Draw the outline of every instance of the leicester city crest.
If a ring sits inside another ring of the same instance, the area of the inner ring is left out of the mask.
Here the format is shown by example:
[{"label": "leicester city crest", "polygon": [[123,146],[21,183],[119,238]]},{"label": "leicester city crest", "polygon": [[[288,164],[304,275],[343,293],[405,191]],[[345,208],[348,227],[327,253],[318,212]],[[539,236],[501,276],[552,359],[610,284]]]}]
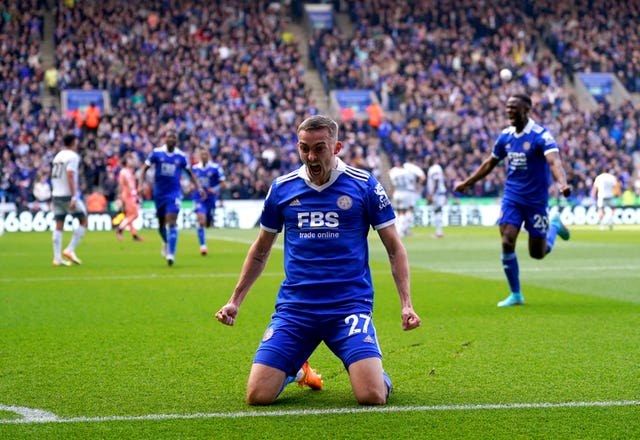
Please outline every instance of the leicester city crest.
[{"label": "leicester city crest", "polygon": [[272,327],[268,327],[264,333],[262,340],[263,342],[269,340],[273,336],[274,330]]},{"label": "leicester city crest", "polygon": [[352,206],[353,202],[351,197],[347,195],[342,195],[344,196],[339,197],[337,201],[337,205],[340,209],[345,210],[349,210]]}]

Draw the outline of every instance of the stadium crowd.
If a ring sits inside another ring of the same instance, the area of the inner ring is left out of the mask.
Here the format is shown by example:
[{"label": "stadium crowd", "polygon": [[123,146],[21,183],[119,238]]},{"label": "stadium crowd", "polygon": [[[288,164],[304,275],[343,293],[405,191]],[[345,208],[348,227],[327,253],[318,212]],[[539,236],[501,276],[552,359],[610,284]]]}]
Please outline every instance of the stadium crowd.
[{"label": "stadium crowd", "polygon": [[[634,81],[640,77],[637,35],[624,26],[637,26],[640,10],[636,1],[615,9],[616,14],[627,14],[623,21],[604,20],[613,3],[608,1],[557,3],[502,0],[490,2],[461,1],[457,2],[419,1],[407,4],[386,0],[360,0],[348,3],[348,11],[354,24],[355,36],[346,35],[339,28],[315,30],[310,46],[311,56],[323,76],[327,88],[374,89],[384,110],[397,115],[380,125],[379,133],[387,153],[401,158],[412,157],[426,169],[426,158],[434,153],[445,170],[449,188],[482,161],[500,130],[508,125],[504,113],[504,102],[510,93],[522,89],[531,94],[536,105],[532,116],[551,130],[562,150],[569,181],[574,188],[574,203],[586,200],[594,177],[604,169],[614,169],[624,186],[631,186],[640,195],[640,176],[634,166],[632,154],[640,151],[640,111],[629,102],[616,109],[603,101],[594,112],[581,111],[570,91],[573,71],[578,68],[590,71],[614,72],[630,91],[635,91]],[[477,196],[499,196],[505,173],[498,173],[474,189]],[[511,82],[503,82],[497,73],[506,66],[516,74]],[[582,64],[566,59],[576,53]],[[581,29],[580,38],[566,29]],[[600,38],[592,38],[596,28],[602,31]],[[542,44],[555,41],[551,51]],[[589,50],[594,40],[598,44]]]},{"label": "stadium crowd", "polygon": [[[209,147],[213,159],[222,165],[229,181],[222,198],[264,198],[272,179],[299,166],[295,145],[295,128],[303,118],[318,111],[303,78],[307,66],[287,25],[287,3],[193,0],[128,2],[121,0],[94,2],[61,2],[51,9],[54,15],[55,66],[42,66],[43,15],[48,2],[32,0],[4,8],[0,25],[0,154],[0,199],[18,204],[18,210],[39,209],[44,205],[32,194],[36,182],[46,181],[51,160],[65,132],[74,130],[82,139],[82,189],[85,194],[97,189],[110,200],[115,199],[119,157],[132,150],[141,161],[161,142],[163,129],[169,124],[177,129],[181,146],[190,156],[201,144]],[[381,145],[371,144],[369,121],[350,119],[341,128],[346,147],[344,160],[356,166],[381,174],[383,152],[393,158],[412,158],[425,168],[428,155],[435,155],[445,170],[449,189],[483,159],[499,131],[508,124],[503,114],[505,97],[515,89],[531,92],[536,104],[533,116],[550,129],[560,146],[576,202],[587,197],[592,179],[604,169],[613,168],[626,186],[634,183],[633,153],[640,151],[640,111],[628,103],[616,109],[603,102],[594,113],[581,111],[570,93],[569,68],[614,71],[633,92],[639,74],[637,34],[624,29],[639,22],[637,2],[627,2],[624,21],[603,21],[598,11],[607,10],[611,1],[573,1],[574,9],[562,9],[556,3],[502,0],[480,3],[469,0],[455,2],[417,1],[410,6],[389,0],[361,0],[336,4],[348,9],[357,35],[349,37],[336,27],[331,31],[315,30],[309,52],[331,88],[370,88],[377,94],[388,117],[376,128]],[[41,95],[76,88],[108,90],[112,110],[102,115],[96,132],[83,130],[82,121],[56,107],[44,109]],[[475,196],[499,196],[505,174],[498,172],[475,188]],[[496,73],[504,66],[514,71],[514,80],[504,83]],[[601,29],[595,49],[590,50],[594,28]],[[45,76],[54,71],[55,87],[45,86]],[[545,51],[542,42],[554,43]]]}]

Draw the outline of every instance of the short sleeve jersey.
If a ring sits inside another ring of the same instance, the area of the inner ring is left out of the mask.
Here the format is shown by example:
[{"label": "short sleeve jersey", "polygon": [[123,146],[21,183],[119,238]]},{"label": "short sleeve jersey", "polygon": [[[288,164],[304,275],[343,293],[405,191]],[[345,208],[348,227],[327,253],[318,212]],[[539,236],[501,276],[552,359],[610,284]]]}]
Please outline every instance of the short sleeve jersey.
[{"label": "short sleeve jersey", "polygon": [[547,205],[550,180],[550,168],[546,158],[546,154],[559,150],[551,133],[544,127],[530,119],[521,133],[516,133],[513,126],[504,129],[494,145],[492,155],[499,160],[507,158],[507,176],[504,188],[504,199],[525,205]]},{"label": "short sleeve jersey", "polygon": [[390,179],[395,191],[416,192],[418,189],[419,175],[411,168],[404,166],[396,166],[391,169],[389,173]]},{"label": "short sleeve jersey", "polygon": [[173,152],[169,152],[165,144],[154,149],[144,163],[150,166],[154,165],[155,169],[154,180],[154,190],[153,188],[154,199],[166,198],[175,199],[181,197],[181,186],[180,182],[182,171],[190,168],[186,155],[176,147]]},{"label": "short sleeve jersey", "polygon": [[319,313],[336,309],[343,305],[355,302],[373,307],[373,288],[369,265],[368,234],[371,227],[376,230],[390,226],[395,222],[395,214],[383,186],[368,172],[348,166],[338,159],[338,166],[333,170],[329,181],[321,186],[314,185],[308,178],[305,167],[276,179],[272,185],[265,201],[261,218],[261,228],[271,232],[281,232],[284,228],[285,252],[284,258],[285,278],[282,282],[275,306],[290,305],[302,310],[309,309]]},{"label": "short sleeve jersey", "polygon": [[[226,178],[222,168],[218,163],[210,161],[203,165],[200,162],[193,166],[192,170],[203,189],[219,187],[220,182],[224,182]],[[197,190],[193,192],[192,197],[194,201],[202,201],[200,194]],[[215,200],[217,196],[208,194],[207,198]]]},{"label": "short sleeve jersey", "polygon": [[133,172],[128,168],[125,167],[120,170],[118,178],[121,190],[121,195],[122,199],[130,199],[137,198],[137,186],[135,178]]},{"label": "short sleeve jersey", "polygon": [[427,174],[427,190],[429,194],[441,195],[446,193],[446,188],[444,180],[444,173],[442,167],[438,164],[434,164],[429,167]]},{"label": "short sleeve jersey", "polygon": [[609,173],[603,173],[598,175],[594,181],[594,185],[598,190],[597,197],[601,200],[606,198],[610,198],[614,197],[615,188],[617,184],[617,180],[616,177]]},{"label": "short sleeve jersey", "polygon": [[57,153],[52,162],[51,181],[53,197],[66,197],[77,196],[80,194],[71,194],[67,174],[68,170],[74,172],[75,187],[77,192],[79,191],[78,180],[78,174],[80,157],[76,152],[69,149],[64,149]]}]

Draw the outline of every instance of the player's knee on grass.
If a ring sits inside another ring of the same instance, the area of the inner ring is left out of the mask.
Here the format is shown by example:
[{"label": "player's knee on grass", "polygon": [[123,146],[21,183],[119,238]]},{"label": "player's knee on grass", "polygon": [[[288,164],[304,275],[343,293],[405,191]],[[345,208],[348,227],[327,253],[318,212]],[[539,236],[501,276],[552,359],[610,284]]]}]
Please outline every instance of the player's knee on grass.
[{"label": "player's knee on grass", "polygon": [[252,388],[247,388],[246,400],[247,404],[255,406],[259,406],[268,405],[272,404],[275,400],[278,394],[270,391],[263,388]]},{"label": "player's knee on grass", "polygon": [[247,384],[246,399],[247,404],[252,405],[268,405],[273,403],[284,387],[286,379],[285,373],[275,368],[269,367],[265,365],[254,363],[251,370]]},{"label": "player's knee on grass", "polygon": [[356,400],[360,405],[385,405],[387,398],[387,393],[386,386],[383,386],[381,390],[380,387],[375,387],[363,389],[353,390]]},{"label": "player's knee on grass", "polygon": [[349,366],[349,374],[353,392],[357,402],[362,405],[382,405],[386,403],[388,394],[388,390],[384,380],[382,364],[380,358],[368,358],[355,362]]}]

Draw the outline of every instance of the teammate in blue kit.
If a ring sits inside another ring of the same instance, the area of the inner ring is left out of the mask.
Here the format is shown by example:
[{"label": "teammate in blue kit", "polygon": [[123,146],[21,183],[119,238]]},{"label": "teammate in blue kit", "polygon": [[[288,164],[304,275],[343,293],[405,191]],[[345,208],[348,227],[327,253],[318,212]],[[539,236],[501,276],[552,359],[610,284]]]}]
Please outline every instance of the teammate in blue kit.
[{"label": "teammate in blue kit", "polygon": [[199,162],[191,168],[205,193],[205,198],[202,197],[199,191],[194,190],[192,199],[195,203],[195,207],[198,223],[197,234],[200,246],[200,252],[202,256],[207,255],[205,228],[212,226],[214,221],[215,211],[221,184],[225,181],[225,175],[222,168],[218,163],[211,161],[211,157],[209,151],[205,148],[199,149]]},{"label": "teammate in blue kit", "polygon": [[376,230],[388,254],[392,273],[401,303],[402,329],[409,330],[417,328],[421,321],[412,307],[408,257],[395,226],[396,215],[382,185],[367,172],[348,166],[337,157],[343,144],[338,140],[338,124],[326,116],[312,116],[301,123],[297,130],[299,155],[303,164],[298,170],[278,178],[273,182],[264,204],[259,235],[248,251],[238,282],[228,302],[215,315],[223,324],[234,325],[240,306],[251,287],[263,271],[278,234],[284,230],[284,263],[285,277],[278,292],[274,313],[255,355],[248,380],[246,400],[251,405],[267,405],[273,402],[316,348],[323,341],[341,360],[349,375],[353,392],[358,403],[372,405],[385,404],[392,386],[390,379],[383,369],[380,350],[372,317],[374,292],[368,260],[369,256],[367,237],[371,227]]},{"label": "teammate in blue kit", "polygon": [[491,154],[472,175],[455,187],[455,191],[463,192],[490,173],[503,159],[507,158],[507,177],[505,183],[499,222],[502,245],[502,263],[511,292],[506,299],[498,303],[499,307],[524,304],[524,299],[521,291],[517,256],[515,250],[517,238],[523,223],[529,234],[529,253],[532,258],[541,259],[552,251],[557,235],[568,241],[571,232],[561,223],[558,214],[549,222],[548,211],[548,195],[551,171],[562,194],[567,197],[571,194],[555,140],[549,131],[529,117],[532,102],[530,96],[523,94],[513,94],[507,101],[506,110],[511,126],[504,129],[497,139]]},{"label": "teammate in blue kit", "polygon": [[167,129],[165,136],[165,144],[154,149],[145,162],[140,177],[138,188],[142,188],[146,172],[152,165],[155,167],[153,195],[159,225],[158,229],[163,241],[162,254],[170,267],[174,264],[176,247],[178,238],[177,217],[181,207],[182,195],[182,190],[180,182],[182,171],[186,171],[197,190],[204,199],[205,194],[200,184],[193,173],[186,156],[177,146],[177,137],[175,129]]}]

